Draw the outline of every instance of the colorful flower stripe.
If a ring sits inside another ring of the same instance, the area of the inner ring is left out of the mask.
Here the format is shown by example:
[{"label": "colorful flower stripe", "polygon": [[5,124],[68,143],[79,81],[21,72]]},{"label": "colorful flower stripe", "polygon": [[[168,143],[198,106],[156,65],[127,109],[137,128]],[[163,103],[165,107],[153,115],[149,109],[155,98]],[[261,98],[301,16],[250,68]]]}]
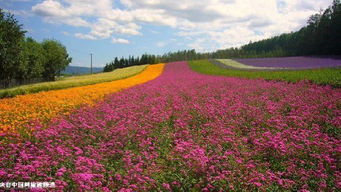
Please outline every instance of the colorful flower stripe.
[{"label": "colorful flower stripe", "polygon": [[111,72],[109,72],[87,75],[80,75],[65,77],[59,80],[55,81],[38,83],[19,86],[11,88],[5,89],[0,89],[0,98],[11,97],[18,95],[30,94],[37,93],[43,91],[47,91],[63,89],[90,85],[118,80],[134,76],[146,69],[148,65],[138,65],[140,66],[135,66],[124,68],[117,69]]},{"label": "colorful flower stripe", "polygon": [[278,70],[282,69],[282,70],[287,68],[273,67],[257,67],[250,65],[246,65],[230,59],[217,59],[212,61],[217,61],[228,67],[230,67],[236,69],[241,69],[258,70],[272,70],[276,69]]},{"label": "colorful flower stripe", "polygon": [[233,59],[236,61],[243,64],[258,67],[275,67],[294,68],[301,69],[320,68],[337,67],[341,67],[341,57],[336,57],[338,56],[333,57],[331,56],[329,57],[288,57],[266,58],[255,58],[237,59]]},{"label": "colorful flower stripe", "polygon": [[37,121],[46,121],[58,115],[63,115],[68,114],[71,110],[80,105],[88,104],[92,104],[105,96],[105,95],[149,81],[159,76],[162,72],[164,64],[159,64],[157,65],[150,65],[142,72],[135,76],[120,80],[92,85],[52,91],[36,93],[37,94],[22,95],[14,98],[2,99],[0,101],[0,133],[18,133],[18,130],[25,131],[25,125]]},{"label": "colorful flower stripe", "polygon": [[341,118],[340,104],[341,90],[304,83],[269,82],[262,80],[253,80],[202,75],[191,71],[185,62],[166,64],[165,72],[157,79],[110,96],[94,107],[84,107],[64,119],[55,119],[47,129],[35,132],[33,142],[5,145],[0,143],[0,181],[56,181],[56,191],[226,191],[341,191],[341,173],[338,163],[341,150],[340,134]]}]

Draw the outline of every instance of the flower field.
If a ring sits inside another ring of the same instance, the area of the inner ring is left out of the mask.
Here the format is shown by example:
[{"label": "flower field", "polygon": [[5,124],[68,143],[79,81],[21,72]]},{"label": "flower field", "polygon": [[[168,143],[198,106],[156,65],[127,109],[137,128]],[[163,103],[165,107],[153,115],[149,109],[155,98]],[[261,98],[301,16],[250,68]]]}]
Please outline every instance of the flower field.
[{"label": "flower field", "polygon": [[218,63],[213,60],[210,61],[206,60],[197,60],[195,61],[191,61],[189,62],[191,69],[198,72],[203,74],[216,75],[254,79],[260,79],[282,81],[286,81],[295,83],[301,81],[307,81],[311,82],[315,84],[325,85],[329,85],[337,88],[341,88],[341,68],[323,68],[315,69],[293,70],[292,68],[289,70],[249,70],[242,69],[244,70],[228,67],[220,63]]},{"label": "flower field", "polygon": [[290,68],[272,67],[258,67],[250,65],[246,65],[238,62],[231,59],[217,59],[212,61],[212,62],[216,62],[216,61],[224,65],[228,68],[236,69],[247,70],[283,70],[288,69]]},{"label": "flower field", "polygon": [[26,94],[35,93],[43,91],[47,91],[60,89],[64,89],[74,87],[84,86],[94,84],[113,81],[130,77],[140,73],[147,68],[147,65],[142,65],[138,66],[129,67],[121,69],[117,69],[111,72],[87,75],[81,75],[77,76],[65,77],[61,79],[56,81],[39,83],[19,86],[14,88],[2,89],[0,91],[0,98],[13,97],[17,95],[21,95]]},{"label": "flower field", "polygon": [[26,127],[30,124],[33,124],[41,122],[45,122],[59,115],[66,115],[76,107],[82,105],[91,104],[95,103],[106,95],[114,92],[146,82],[155,78],[160,75],[163,69],[163,64],[155,65],[148,66],[146,70],[135,76],[121,80],[84,86],[38,93],[25,95],[20,95],[13,98],[0,99],[0,134],[16,134],[25,135],[31,131],[31,130]]},{"label": "flower field", "polygon": [[[130,85],[141,84],[109,96],[92,106],[84,105],[69,115],[53,119],[43,130],[41,123],[32,124],[29,128],[35,130],[29,140],[20,143],[0,144],[0,181],[56,181],[56,188],[48,190],[63,191],[252,191],[337,191],[341,189],[341,176],[339,160],[341,149],[340,133],[341,121],[341,94],[340,89],[316,85],[305,82],[294,83],[267,81],[260,79],[247,79],[199,74],[191,70],[186,62],[167,63],[162,74],[154,80],[146,82],[146,78],[153,74],[155,78],[162,70],[163,64],[147,68],[154,71],[142,77],[146,83],[142,84],[134,82]],[[102,94],[97,89],[94,94]],[[28,106],[30,101],[23,100]]]},{"label": "flower field", "polygon": [[257,67],[277,67],[292,68],[303,69],[316,68],[337,67],[341,67],[341,58],[339,57],[279,57],[277,58],[258,58],[240,59],[236,59],[234,60],[238,62],[247,65],[249,65]]}]

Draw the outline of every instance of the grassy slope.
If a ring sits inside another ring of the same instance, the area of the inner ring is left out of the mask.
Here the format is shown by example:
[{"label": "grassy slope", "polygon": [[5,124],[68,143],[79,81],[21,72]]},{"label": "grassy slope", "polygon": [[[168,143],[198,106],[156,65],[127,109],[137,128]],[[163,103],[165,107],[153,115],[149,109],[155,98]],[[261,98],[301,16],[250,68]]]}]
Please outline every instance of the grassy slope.
[{"label": "grassy slope", "polygon": [[147,65],[143,65],[139,66],[136,66],[120,69],[115,70],[112,72],[103,73],[91,75],[87,75],[75,76],[67,77],[57,81],[40,83],[27,85],[6,89],[0,90],[0,98],[9,97],[13,97],[19,95],[51,90],[62,89],[81,86],[105,82],[122,79],[135,75],[141,72],[146,69]]},{"label": "grassy slope", "polygon": [[268,80],[282,80],[292,82],[296,82],[302,80],[309,80],[317,84],[326,85],[330,85],[334,87],[341,87],[341,69],[314,69],[294,71],[251,71],[239,70],[223,69],[213,64],[206,60],[199,60],[195,61],[190,61],[189,64],[192,70],[196,71],[200,73],[212,75],[219,75],[236,77],[251,78],[251,79],[256,78],[262,78]]}]

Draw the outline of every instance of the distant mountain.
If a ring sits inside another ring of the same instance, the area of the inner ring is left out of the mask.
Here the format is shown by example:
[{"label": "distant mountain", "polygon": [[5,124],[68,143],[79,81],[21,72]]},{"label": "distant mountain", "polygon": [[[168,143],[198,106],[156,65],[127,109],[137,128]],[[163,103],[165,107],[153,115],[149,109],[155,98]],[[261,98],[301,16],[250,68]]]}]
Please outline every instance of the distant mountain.
[{"label": "distant mountain", "polygon": [[[60,73],[65,74],[73,75],[77,74],[90,74],[90,70],[91,71],[89,67],[70,66],[67,66],[65,70]],[[93,73],[103,72],[103,67],[93,67]]]}]

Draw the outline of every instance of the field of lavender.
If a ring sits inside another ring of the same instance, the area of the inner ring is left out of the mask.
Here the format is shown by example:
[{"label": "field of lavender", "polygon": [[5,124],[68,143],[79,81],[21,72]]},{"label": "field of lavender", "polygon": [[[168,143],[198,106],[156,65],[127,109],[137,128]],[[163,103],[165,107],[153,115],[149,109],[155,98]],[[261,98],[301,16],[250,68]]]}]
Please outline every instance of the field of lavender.
[{"label": "field of lavender", "polygon": [[256,67],[279,67],[290,68],[303,69],[320,68],[337,67],[341,67],[341,58],[340,56],[336,56],[334,57],[288,57],[266,58],[261,58],[239,59],[235,59],[235,61],[248,65]]},{"label": "field of lavender", "polygon": [[[336,191],[341,189],[341,174],[338,160],[341,150],[340,132],[341,120],[341,94],[340,89],[327,86],[321,86],[303,81],[296,83],[207,75],[192,71],[186,62],[167,63],[162,74],[155,79],[108,96],[103,100],[92,106],[83,106],[68,115],[53,119],[45,128],[38,122],[29,128],[36,130],[27,140],[10,143],[0,142],[0,181],[52,181],[56,183],[56,187],[47,190],[64,191],[252,191]],[[207,66],[205,62],[191,62],[190,67],[197,70],[199,65]]]}]

